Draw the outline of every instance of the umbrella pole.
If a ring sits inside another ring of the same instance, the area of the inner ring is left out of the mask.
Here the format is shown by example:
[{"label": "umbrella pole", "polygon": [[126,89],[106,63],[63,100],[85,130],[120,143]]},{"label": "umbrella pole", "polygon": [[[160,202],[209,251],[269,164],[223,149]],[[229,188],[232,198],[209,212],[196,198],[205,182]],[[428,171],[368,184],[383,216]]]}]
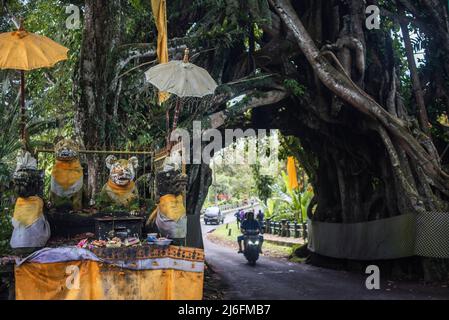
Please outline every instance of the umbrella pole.
[{"label": "umbrella pole", "polygon": [[21,70],[21,97],[20,118],[20,135],[25,147],[25,149],[27,145],[25,140],[26,138],[26,132],[25,106],[25,75],[24,70]]},{"label": "umbrella pole", "polygon": [[166,112],[166,130],[167,134],[166,139],[166,144],[167,148],[168,148],[170,141],[170,116],[169,109],[167,109]]},{"label": "umbrella pole", "polygon": [[[176,104],[174,116],[173,121],[172,129],[170,133],[175,131],[176,130],[179,117],[180,112],[182,107],[182,103],[181,98],[178,98]],[[171,150],[172,144],[172,142],[170,141],[168,146],[168,150]]]},{"label": "umbrella pole", "polygon": [[178,122],[179,116],[182,106],[182,102],[180,98],[178,98],[177,101],[175,109],[173,124],[173,126],[172,131],[173,131],[177,128],[177,124]]}]

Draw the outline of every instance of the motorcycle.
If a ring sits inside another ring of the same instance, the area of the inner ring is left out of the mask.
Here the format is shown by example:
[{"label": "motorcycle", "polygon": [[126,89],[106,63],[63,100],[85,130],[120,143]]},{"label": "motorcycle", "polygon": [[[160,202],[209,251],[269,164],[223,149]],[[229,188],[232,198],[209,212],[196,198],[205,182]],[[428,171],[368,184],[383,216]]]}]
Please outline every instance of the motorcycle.
[{"label": "motorcycle", "polygon": [[244,252],[243,252],[245,257],[248,261],[249,264],[254,266],[259,257],[259,236],[258,234],[256,235],[245,235],[244,238]]}]

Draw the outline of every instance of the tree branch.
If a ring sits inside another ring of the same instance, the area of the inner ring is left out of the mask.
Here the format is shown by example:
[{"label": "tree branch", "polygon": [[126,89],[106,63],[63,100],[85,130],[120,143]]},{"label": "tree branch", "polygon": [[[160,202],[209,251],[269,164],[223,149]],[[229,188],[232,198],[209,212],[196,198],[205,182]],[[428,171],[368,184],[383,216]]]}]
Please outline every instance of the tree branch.
[{"label": "tree branch", "polygon": [[418,73],[417,67],[416,67],[414,54],[407,23],[400,22],[400,26],[402,31],[408,64],[411,75],[413,89],[418,109],[418,118],[421,128],[426,135],[430,136],[430,130],[428,117],[424,100],[424,97]]},{"label": "tree branch", "polygon": [[333,92],[349,105],[367,115],[374,120],[379,121],[381,125],[398,139],[410,158],[414,159],[423,169],[427,176],[432,178],[434,185],[445,194],[449,196],[449,175],[443,171],[437,160],[410,134],[408,128],[404,127],[400,119],[392,115],[387,111],[365,92],[361,89],[341,70],[335,68],[322,56],[288,0],[269,0],[285,24],[294,34],[299,46],[318,77],[327,88]]},{"label": "tree branch", "polygon": [[[249,100],[244,103],[242,108],[237,109],[238,114],[242,114],[249,110],[259,107],[274,104],[279,102],[285,99],[288,95],[287,91],[282,88],[277,89],[262,93],[256,90],[252,90],[248,92],[238,94],[238,96],[243,95],[250,96]],[[231,114],[235,116],[236,110],[227,110],[219,111],[209,116],[210,122],[212,128],[218,128],[224,125],[227,119],[231,118]],[[233,97],[229,96],[218,102],[221,104],[232,99]]]}]

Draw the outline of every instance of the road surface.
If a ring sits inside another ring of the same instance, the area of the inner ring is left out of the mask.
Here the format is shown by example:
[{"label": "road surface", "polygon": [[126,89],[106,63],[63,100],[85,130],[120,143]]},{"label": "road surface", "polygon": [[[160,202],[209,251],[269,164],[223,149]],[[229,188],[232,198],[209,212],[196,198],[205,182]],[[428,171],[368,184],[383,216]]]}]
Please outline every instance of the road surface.
[{"label": "road surface", "polygon": [[[434,286],[411,282],[393,282],[381,281],[381,288],[377,290],[367,290],[365,284],[366,276],[349,272],[320,268],[309,265],[289,262],[285,259],[276,259],[261,256],[255,267],[249,266],[243,255],[238,253],[233,249],[212,243],[204,236],[206,260],[211,267],[221,278],[228,288],[225,292],[225,299],[277,300],[300,299],[449,299],[449,288],[438,285]],[[204,235],[216,228],[216,226],[206,225],[202,225]],[[234,221],[233,212],[225,216],[225,222]]]}]

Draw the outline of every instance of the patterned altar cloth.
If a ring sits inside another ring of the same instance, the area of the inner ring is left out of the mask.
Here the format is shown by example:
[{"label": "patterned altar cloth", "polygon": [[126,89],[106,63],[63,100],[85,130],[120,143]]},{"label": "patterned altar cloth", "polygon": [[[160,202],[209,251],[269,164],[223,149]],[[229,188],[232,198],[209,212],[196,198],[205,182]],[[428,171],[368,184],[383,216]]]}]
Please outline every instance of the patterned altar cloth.
[{"label": "patterned altar cloth", "polygon": [[136,247],[108,248],[94,248],[90,250],[72,247],[45,248],[36,252],[21,260],[16,262],[15,273],[16,299],[21,300],[170,300],[201,300],[203,293],[204,269],[204,250],[195,248],[171,246],[165,247],[151,246],[147,245]]}]

